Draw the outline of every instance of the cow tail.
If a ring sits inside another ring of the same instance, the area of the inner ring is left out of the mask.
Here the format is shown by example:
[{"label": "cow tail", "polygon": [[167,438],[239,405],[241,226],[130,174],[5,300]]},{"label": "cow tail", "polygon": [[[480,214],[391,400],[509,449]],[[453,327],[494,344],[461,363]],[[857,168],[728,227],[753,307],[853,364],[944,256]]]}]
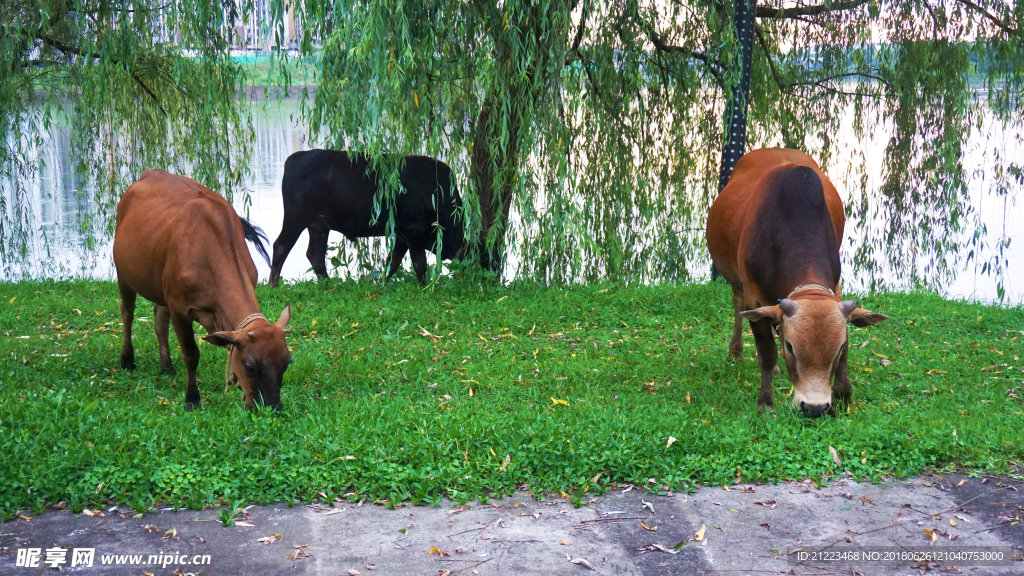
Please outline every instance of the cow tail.
[{"label": "cow tail", "polygon": [[239,216],[244,232],[245,239],[253,244],[259,253],[269,266],[271,262],[266,245],[268,239],[264,231],[260,228],[252,224],[246,219]]}]

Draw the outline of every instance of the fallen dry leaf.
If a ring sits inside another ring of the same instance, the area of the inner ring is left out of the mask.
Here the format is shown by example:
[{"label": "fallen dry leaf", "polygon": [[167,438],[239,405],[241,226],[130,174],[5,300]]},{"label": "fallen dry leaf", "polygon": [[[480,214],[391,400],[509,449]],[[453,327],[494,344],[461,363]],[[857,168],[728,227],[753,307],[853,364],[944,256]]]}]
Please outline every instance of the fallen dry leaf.
[{"label": "fallen dry leaf", "polygon": [[646,530],[651,531],[657,531],[658,527],[656,526],[650,527],[652,526],[647,526],[642,520],[639,525]]},{"label": "fallen dry leaf", "polygon": [[560,545],[567,546],[571,545],[570,544],[567,540],[564,540],[560,542]]},{"label": "fallen dry leaf", "polygon": [[257,542],[267,545],[280,541],[283,537],[281,534],[273,533],[269,535],[258,539],[257,538]]},{"label": "fallen dry leaf", "polygon": [[163,533],[162,539],[169,539],[174,537],[177,535],[176,528],[172,528]]},{"label": "fallen dry leaf", "polygon": [[576,558],[574,559],[570,559],[569,562],[575,564],[583,566],[590,570],[594,570],[594,568],[589,562],[589,561],[584,558]]},{"label": "fallen dry leaf", "polygon": [[360,576],[361,574],[360,570],[354,569],[350,569],[347,573],[351,576]]},{"label": "fallen dry leaf", "polygon": [[642,504],[642,508],[648,508],[653,514],[654,512],[653,504],[642,499],[641,500]]},{"label": "fallen dry leaf", "polygon": [[667,441],[666,448],[669,448],[676,440],[676,438],[672,436],[669,436]]},{"label": "fallen dry leaf", "polygon": [[248,522],[242,521],[236,521],[235,524],[236,526],[245,527],[255,527],[255,525]]},{"label": "fallen dry leaf", "polygon": [[703,541],[706,530],[706,525],[702,525],[700,529],[696,532],[694,539],[696,541]]},{"label": "fallen dry leaf", "polygon": [[439,548],[435,546],[428,551],[428,555],[437,554],[439,557],[450,556],[450,554]]},{"label": "fallen dry leaf", "polygon": [[838,454],[835,448],[831,446],[828,447],[828,448],[833,460],[837,466],[841,466],[841,461],[838,456]]}]

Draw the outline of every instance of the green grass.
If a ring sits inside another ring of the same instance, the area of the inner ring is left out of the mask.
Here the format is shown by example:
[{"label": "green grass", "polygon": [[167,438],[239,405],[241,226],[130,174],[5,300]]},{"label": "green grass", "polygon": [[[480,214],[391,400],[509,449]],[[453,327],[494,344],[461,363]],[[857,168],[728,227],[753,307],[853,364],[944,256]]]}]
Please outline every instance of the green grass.
[{"label": "green grass", "polygon": [[[287,301],[295,307],[289,340],[295,362],[285,377],[284,414],[250,413],[242,408],[239,392],[223,393],[225,351],[203,344],[200,371],[203,410],[184,412],[184,370],[176,351],[177,380],[159,376],[151,307],[140,300],[135,334],[137,371],[117,370],[121,336],[115,284],[89,281],[0,284],[0,512],[5,517],[62,500],[75,510],[117,501],[141,510],[156,504],[196,508],[236,502],[306,501],[347,495],[390,502],[437,503],[444,495],[461,502],[506,494],[525,484],[534,492],[563,491],[577,503],[611,483],[636,482],[655,490],[744,480],[827,479],[845,470],[862,479],[912,475],[926,468],[958,466],[1001,471],[1022,461],[1024,310],[948,301],[926,294],[883,294],[863,299],[866,307],[891,315],[887,323],[850,332],[855,406],[839,417],[810,420],[794,414],[787,401],[788,379],[776,376],[778,417],[757,416],[755,404],[758,373],[750,337],[741,367],[725,359],[731,318],[728,288],[721,284],[648,287],[599,286],[558,289],[527,285],[491,288],[455,282],[423,291],[410,282],[379,284],[334,281],[258,289],[264,312],[274,320]],[[835,446],[843,465],[834,464],[828,446]]]}]

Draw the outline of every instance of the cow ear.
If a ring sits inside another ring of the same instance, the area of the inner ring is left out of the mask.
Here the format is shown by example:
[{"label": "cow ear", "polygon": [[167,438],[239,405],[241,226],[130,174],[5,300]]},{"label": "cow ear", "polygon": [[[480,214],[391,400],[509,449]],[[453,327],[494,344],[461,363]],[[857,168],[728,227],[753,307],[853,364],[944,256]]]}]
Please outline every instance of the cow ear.
[{"label": "cow ear", "polygon": [[877,313],[861,308],[856,308],[850,314],[847,321],[858,327],[864,327],[880,323],[888,319],[888,316],[883,314]]},{"label": "cow ear", "polygon": [[222,331],[204,336],[203,340],[213,345],[223,347],[238,346],[240,341],[239,334],[235,332],[227,331]]},{"label": "cow ear", "polygon": [[279,328],[284,329],[287,325],[291,317],[291,313],[290,302],[283,311],[280,316],[276,323]]},{"label": "cow ear", "polygon": [[740,312],[740,315],[750,321],[759,321],[765,319],[770,319],[775,323],[781,323],[782,316],[783,312],[779,306],[769,306]]}]

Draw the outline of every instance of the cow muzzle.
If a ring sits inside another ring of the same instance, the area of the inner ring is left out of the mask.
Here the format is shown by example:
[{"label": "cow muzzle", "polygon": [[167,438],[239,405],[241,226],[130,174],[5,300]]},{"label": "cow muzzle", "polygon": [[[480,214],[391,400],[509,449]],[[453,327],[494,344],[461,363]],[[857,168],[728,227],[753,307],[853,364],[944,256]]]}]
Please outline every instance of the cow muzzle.
[{"label": "cow muzzle", "polygon": [[826,414],[834,414],[831,402],[814,405],[801,401],[799,406],[801,413],[805,416],[812,418],[817,418]]}]

